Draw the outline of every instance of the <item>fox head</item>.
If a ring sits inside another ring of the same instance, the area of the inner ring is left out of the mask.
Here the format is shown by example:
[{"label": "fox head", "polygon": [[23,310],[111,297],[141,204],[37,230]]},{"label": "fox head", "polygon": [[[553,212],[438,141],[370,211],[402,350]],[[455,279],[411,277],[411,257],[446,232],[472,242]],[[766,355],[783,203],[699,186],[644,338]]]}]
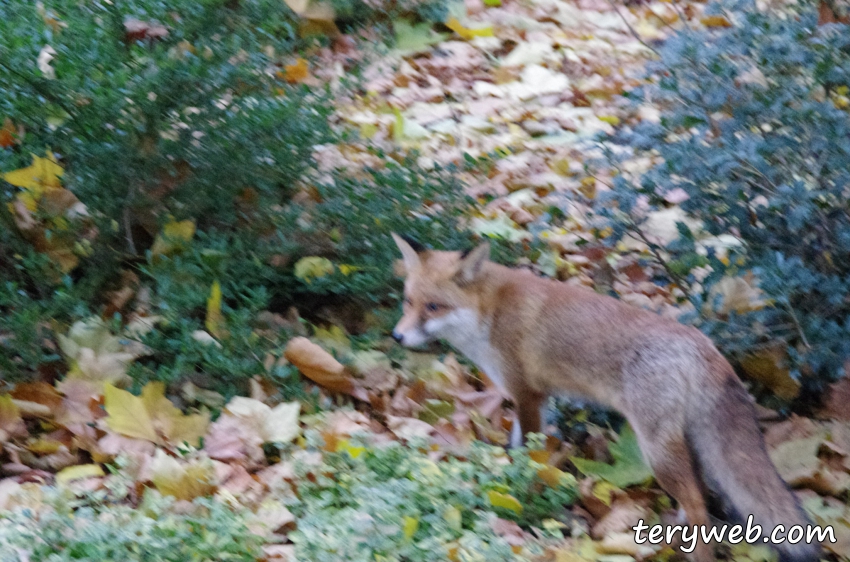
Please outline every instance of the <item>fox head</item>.
[{"label": "fox head", "polygon": [[438,339],[443,339],[456,346],[462,341],[480,331],[479,312],[479,292],[476,287],[489,256],[489,246],[486,242],[467,252],[429,251],[416,248],[400,236],[391,234],[402,254],[406,275],[404,295],[403,316],[393,330],[393,338],[404,346],[420,346]]}]

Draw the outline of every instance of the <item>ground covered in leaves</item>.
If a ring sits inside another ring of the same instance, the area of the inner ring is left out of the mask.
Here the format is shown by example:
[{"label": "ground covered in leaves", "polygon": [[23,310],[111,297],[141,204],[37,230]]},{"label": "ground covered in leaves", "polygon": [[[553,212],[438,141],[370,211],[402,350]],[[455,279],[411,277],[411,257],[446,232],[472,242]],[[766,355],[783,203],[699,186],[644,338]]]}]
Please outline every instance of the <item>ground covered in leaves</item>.
[{"label": "ground covered in leaves", "polygon": [[[282,367],[294,369],[307,398],[288,402],[268,377],[254,377],[249,396],[226,397],[188,382],[169,393],[161,382],[146,383],[138,396],[126,390],[128,366],[149,352],[138,340],[162,320],[141,307],[121,330],[96,318],[76,323],[60,339],[61,355],[74,367],[54,385],[39,381],[12,385],[0,397],[0,518],[0,558],[5,561],[137,559],[188,560],[515,560],[611,562],[670,558],[672,550],[634,544],[631,526],[677,519],[669,498],[654,484],[628,426],[591,424],[587,410],[565,419],[554,416],[548,431],[576,439],[537,436],[527,449],[504,451],[512,420],[511,404],[486,379],[450,353],[403,351],[384,340],[365,347],[338,326],[304,328],[297,319],[268,314],[267,323],[294,324],[304,333],[281,345],[281,353],[259,358],[269,374]],[[292,9],[336,38],[331,45],[282,69],[286,81],[331,88],[336,97],[333,127],[353,133],[350,142],[315,146],[316,181],[336,168],[378,169],[412,154],[423,169],[454,167],[471,199],[467,219],[473,232],[518,246],[542,239],[546,245],[524,265],[572,283],[609,287],[627,302],[676,316],[686,307],[677,288],[652,282],[654,267],[641,260],[654,241],[663,244],[678,237],[676,222],[689,221],[679,206],[686,194],[668,192],[668,207],[649,218],[645,239],[604,252],[592,244],[591,210],[572,194],[591,199],[608,188],[613,171],[589,164],[604,155],[596,136],[625,124],[658,120],[658,107],[628,104],[621,94],[640,83],[643,68],[671,26],[727,26],[723,16],[705,16],[702,4],[642,3],[633,6],[602,0],[469,0],[451,5],[443,26],[395,20],[393,49],[377,48],[369,31],[339,36],[327,13],[292,4]],[[831,556],[850,559],[850,417],[848,384],[837,384],[817,420],[795,416],[783,420],[770,410],[760,410],[772,459],[817,523],[835,525],[838,543],[825,545]],[[221,287],[212,286],[204,330],[192,334],[197,341],[216,347],[222,321]],[[61,166],[41,157],[30,168],[4,178],[14,185],[61,175]],[[346,266],[309,256],[294,266],[298,278],[311,282]],[[759,295],[743,280],[721,288],[729,307],[757,307]],[[730,544],[724,555],[737,561],[762,560],[772,556],[764,548]],[[622,173],[637,174],[654,163],[651,158],[626,159]],[[171,239],[192,239],[192,224],[169,224]],[[699,243],[720,249],[735,242],[702,233]],[[168,235],[156,241],[153,253],[168,253]],[[352,68],[360,70],[355,88],[347,83]],[[313,196],[306,180],[302,197]]]}]

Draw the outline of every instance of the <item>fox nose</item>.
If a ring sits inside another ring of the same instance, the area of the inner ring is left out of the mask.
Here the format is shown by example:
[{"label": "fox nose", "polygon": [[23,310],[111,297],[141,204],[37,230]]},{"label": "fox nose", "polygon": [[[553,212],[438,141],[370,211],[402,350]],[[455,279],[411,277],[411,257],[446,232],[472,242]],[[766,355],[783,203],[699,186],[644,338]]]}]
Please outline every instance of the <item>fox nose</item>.
[{"label": "fox nose", "polygon": [[392,337],[396,342],[401,343],[402,343],[403,339],[403,335],[398,332],[394,330],[392,333]]}]

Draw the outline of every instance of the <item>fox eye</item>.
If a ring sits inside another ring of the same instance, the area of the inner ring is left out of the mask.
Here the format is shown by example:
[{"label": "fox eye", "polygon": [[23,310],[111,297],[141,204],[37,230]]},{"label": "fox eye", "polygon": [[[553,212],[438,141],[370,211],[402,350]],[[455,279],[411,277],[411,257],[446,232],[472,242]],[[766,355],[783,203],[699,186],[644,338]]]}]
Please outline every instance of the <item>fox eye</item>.
[{"label": "fox eye", "polygon": [[439,310],[442,306],[442,305],[432,302],[430,302],[426,304],[426,309],[431,312],[435,312]]}]

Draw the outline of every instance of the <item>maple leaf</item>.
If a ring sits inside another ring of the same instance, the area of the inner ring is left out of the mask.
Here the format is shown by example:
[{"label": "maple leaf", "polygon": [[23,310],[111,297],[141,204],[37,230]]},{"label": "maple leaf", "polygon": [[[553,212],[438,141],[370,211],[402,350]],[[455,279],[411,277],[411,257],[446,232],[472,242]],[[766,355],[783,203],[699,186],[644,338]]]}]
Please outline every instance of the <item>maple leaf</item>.
[{"label": "maple leaf", "polygon": [[234,416],[225,414],[211,424],[204,440],[204,450],[211,458],[221,461],[246,461],[252,464],[258,464],[263,460],[264,456],[262,448],[263,440],[258,431],[251,431],[243,420]]},{"label": "maple leaf", "polygon": [[177,222],[172,219],[163,226],[162,230],[157,236],[151,248],[152,255],[157,256],[164,255],[168,256],[182,251],[185,247],[192,239],[196,230],[195,222],[189,219]]},{"label": "maple leaf", "polygon": [[164,495],[169,495],[181,500],[192,500],[196,498],[212,495],[217,489],[215,474],[215,467],[210,459],[194,459],[185,464],[170,456],[161,449],[157,449],[150,467],[152,476],[151,480],[156,488]]},{"label": "maple leaf", "polygon": [[634,431],[628,425],[621,433],[617,442],[609,443],[608,447],[615,464],[611,465],[601,462],[575,457],[569,458],[582,473],[600,478],[620,488],[643,483],[652,477],[652,472],[643,459]]},{"label": "maple leaf", "polygon": [[225,415],[230,415],[239,419],[256,435],[265,443],[275,442],[280,443],[288,443],[295,439],[301,431],[298,421],[300,410],[300,402],[281,403],[273,408],[258,400],[242,397],[234,397],[225,407]]},{"label": "maple leaf", "polygon": [[90,382],[96,386],[105,383],[120,385],[129,381],[126,372],[128,365],[137,358],[150,352],[148,348],[136,341],[125,341],[112,334],[101,318],[92,317],[86,320],[74,323],[67,335],[58,334],[59,346],[71,363],[71,368],[65,380],[82,380]]},{"label": "maple leaf", "polygon": [[205,412],[185,415],[165,397],[165,385],[161,382],[151,382],[144,387],[141,396],[136,396],[127,391],[119,389],[107,383],[104,389],[104,407],[108,415],[105,421],[110,429],[125,436],[146,440],[159,444],[180,444],[186,442],[193,446],[198,446],[200,438],[204,435],[209,424],[209,414]]},{"label": "maple leaf", "polygon": [[46,159],[32,154],[32,164],[28,167],[5,173],[2,177],[8,183],[24,189],[23,193],[18,194],[17,198],[22,202],[30,212],[34,212],[38,206],[38,202],[47,190],[61,188],[60,178],[64,175],[64,169],[58,164],[54,155],[48,151]]}]

